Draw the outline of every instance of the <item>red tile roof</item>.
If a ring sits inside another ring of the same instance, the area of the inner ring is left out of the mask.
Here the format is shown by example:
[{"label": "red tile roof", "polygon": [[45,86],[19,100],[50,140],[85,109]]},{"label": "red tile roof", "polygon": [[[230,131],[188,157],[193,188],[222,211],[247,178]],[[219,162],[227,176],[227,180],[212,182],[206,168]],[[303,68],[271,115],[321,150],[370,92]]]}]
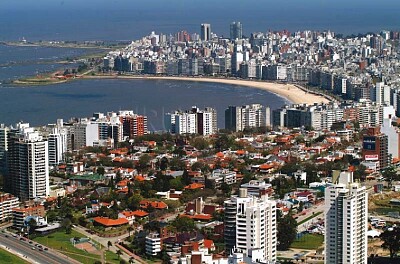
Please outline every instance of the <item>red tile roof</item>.
[{"label": "red tile roof", "polygon": [[184,189],[194,190],[195,189],[201,189],[205,187],[203,184],[197,183],[194,183],[190,184],[184,187]]},{"label": "red tile roof", "polygon": [[93,220],[98,223],[105,226],[117,226],[127,224],[129,223],[127,219],[125,218],[111,219],[107,217],[97,217],[93,218]]},{"label": "red tile roof", "polygon": [[167,209],[168,207],[169,206],[165,203],[161,201],[153,201],[144,200],[140,201],[140,207],[143,208],[147,208],[151,206],[152,207],[156,209]]},{"label": "red tile roof", "polygon": [[149,215],[148,213],[142,210],[137,210],[132,212],[135,217],[145,217]]}]

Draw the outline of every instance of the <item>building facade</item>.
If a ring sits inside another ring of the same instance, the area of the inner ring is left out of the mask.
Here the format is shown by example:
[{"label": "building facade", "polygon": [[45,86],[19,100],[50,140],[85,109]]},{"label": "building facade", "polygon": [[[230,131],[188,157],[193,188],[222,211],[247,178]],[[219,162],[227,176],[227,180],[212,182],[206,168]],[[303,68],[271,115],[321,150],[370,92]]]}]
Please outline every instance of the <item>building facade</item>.
[{"label": "building facade", "polygon": [[276,203],[266,196],[258,197],[247,195],[247,190],[241,188],[239,192],[239,196],[232,196],[229,200],[224,202],[225,212],[225,216],[224,225],[225,229],[224,234],[227,252],[231,252],[233,249],[251,257],[254,250],[261,250],[262,262],[275,261],[276,259],[277,234],[276,219]]},{"label": "building facade", "polygon": [[8,142],[8,148],[7,162],[8,172],[6,178],[6,186],[8,191],[22,200],[27,200],[37,198],[46,198],[49,194],[49,178],[48,155],[48,142],[36,131],[29,127],[29,125],[25,125],[14,131],[10,131]]},{"label": "building facade", "polygon": [[367,242],[368,220],[368,195],[365,187],[361,187],[359,183],[352,183],[352,173],[348,172],[342,172],[337,182],[325,190],[325,246],[325,264],[356,264],[367,263]]}]

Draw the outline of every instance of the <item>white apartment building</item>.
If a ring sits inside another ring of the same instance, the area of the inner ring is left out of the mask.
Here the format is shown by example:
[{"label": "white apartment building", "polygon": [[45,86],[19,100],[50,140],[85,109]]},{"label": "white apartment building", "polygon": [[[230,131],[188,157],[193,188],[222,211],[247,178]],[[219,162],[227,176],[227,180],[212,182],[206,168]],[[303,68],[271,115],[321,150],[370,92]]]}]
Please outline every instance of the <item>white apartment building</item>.
[{"label": "white apartment building", "polygon": [[247,189],[248,196],[249,195],[259,197],[266,194],[271,190],[272,190],[272,185],[269,183],[264,182],[266,181],[256,180],[252,180],[247,183],[243,184],[239,187]]},{"label": "white apartment building", "polygon": [[368,224],[367,220],[368,214],[368,195],[365,187],[361,187],[359,183],[353,183],[353,176],[351,172],[342,172],[338,178],[337,183],[325,189],[325,227],[326,231],[325,236],[325,264],[356,264],[367,263],[367,236]]},{"label": "white apartment building", "polygon": [[10,129],[3,124],[0,124],[0,171],[5,169],[6,165],[6,155],[8,147],[7,138],[7,137],[9,130]]},{"label": "white apartment building", "polygon": [[160,238],[158,233],[151,233],[145,237],[145,247],[146,253],[147,255],[156,256],[160,251],[161,253],[161,238]]},{"label": "white apartment building", "polygon": [[224,202],[225,212],[225,230],[224,234],[227,250],[234,249],[252,258],[253,253],[258,255],[258,262],[265,263],[269,261],[276,261],[277,234],[276,213],[276,202],[268,199],[267,195],[259,198],[254,196],[249,196],[246,189],[241,188],[239,192],[239,196],[232,196],[229,200]]},{"label": "white apartment building", "polygon": [[4,221],[12,217],[12,209],[14,208],[18,208],[19,206],[19,199],[16,197],[8,193],[0,193],[0,222]]},{"label": "white apartment building", "polygon": [[99,127],[97,123],[92,123],[86,119],[82,119],[79,123],[74,123],[73,126],[73,149],[76,150],[80,149],[87,146],[94,146],[97,141],[98,143],[99,139]]},{"label": "white apartment building", "polygon": [[398,158],[400,157],[399,152],[400,137],[400,133],[397,127],[392,126],[392,120],[390,119],[384,119],[381,128],[381,133],[387,135],[388,139],[388,152],[391,156],[393,158]]},{"label": "white apartment building", "polygon": [[229,185],[236,183],[237,179],[236,178],[236,172],[227,170],[228,169],[217,169],[213,171],[211,176],[207,179],[212,180],[215,187],[215,188],[219,188],[223,182]]},{"label": "white apartment building", "polygon": [[164,117],[164,121],[165,129],[169,132],[175,134],[192,134],[209,135],[213,134],[217,132],[217,115],[215,109],[208,107],[204,110],[200,110],[194,105],[191,110],[184,112],[176,111],[173,113],[167,113]]},{"label": "white apartment building", "polygon": [[60,163],[64,161],[64,155],[67,151],[68,141],[67,143],[68,132],[66,128],[60,127],[61,128],[56,127],[58,128],[53,128],[52,132],[48,137],[48,146],[49,162],[49,166],[56,166],[60,164]]},{"label": "white apartment building", "polygon": [[10,192],[23,200],[48,197],[49,192],[48,142],[35,130],[27,126],[20,126],[19,130],[11,131],[8,143],[8,154],[7,158],[8,170],[8,174],[6,179],[7,185],[6,185]]},{"label": "white apartment building", "polygon": [[250,104],[252,105],[236,106],[229,106],[225,111],[225,128],[234,131],[240,131],[246,128],[267,127],[271,125],[271,117],[270,108],[259,104]]}]

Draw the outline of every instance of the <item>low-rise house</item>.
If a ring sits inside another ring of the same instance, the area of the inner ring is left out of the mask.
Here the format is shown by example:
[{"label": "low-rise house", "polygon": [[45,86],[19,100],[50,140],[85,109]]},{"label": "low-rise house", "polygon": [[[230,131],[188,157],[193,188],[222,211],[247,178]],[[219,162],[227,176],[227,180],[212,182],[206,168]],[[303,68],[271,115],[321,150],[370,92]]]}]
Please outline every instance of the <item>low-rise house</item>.
[{"label": "low-rise house", "polygon": [[129,224],[129,221],[125,218],[112,219],[107,217],[94,217],[93,220],[95,224],[103,226],[107,229],[114,227],[117,227]]},{"label": "low-rise house", "polygon": [[140,201],[140,205],[139,203],[141,209],[147,209],[152,208],[160,210],[167,209],[168,209],[168,205],[165,203],[161,201],[155,201],[144,200]]}]

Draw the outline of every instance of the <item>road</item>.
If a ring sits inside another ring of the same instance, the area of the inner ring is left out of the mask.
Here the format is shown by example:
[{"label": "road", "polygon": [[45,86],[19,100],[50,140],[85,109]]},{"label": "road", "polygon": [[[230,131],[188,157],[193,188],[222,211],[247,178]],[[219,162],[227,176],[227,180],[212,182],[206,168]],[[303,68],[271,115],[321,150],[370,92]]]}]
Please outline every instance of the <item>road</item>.
[{"label": "road", "polygon": [[26,241],[19,240],[19,237],[16,238],[10,235],[9,234],[7,238],[5,234],[0,234],[0,246],[5,247],[13,252],[18,253],[20,257],[25,256],[26,260],[33,263],[48,264],[52,264],[56,263],[61,264],[66,264],[77,263],[68,257],[57,253],[51,252],[51,250],[45,251],[39,251],[39,249],[35,247],[35,250],[32,249],[36,243],[30,244]]}]

